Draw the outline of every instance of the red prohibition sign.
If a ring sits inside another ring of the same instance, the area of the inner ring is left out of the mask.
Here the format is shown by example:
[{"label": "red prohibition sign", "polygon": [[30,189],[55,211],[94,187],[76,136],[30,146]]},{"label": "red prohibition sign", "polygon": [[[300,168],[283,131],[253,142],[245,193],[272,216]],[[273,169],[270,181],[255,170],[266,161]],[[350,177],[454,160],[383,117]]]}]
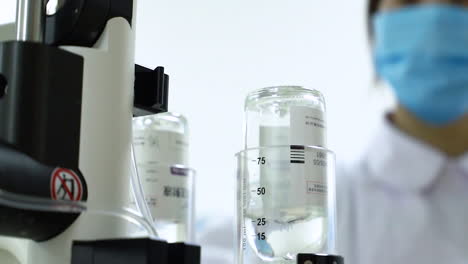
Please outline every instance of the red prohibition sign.
[{"label": "red prohibition sign", "polygon": [[57,168],[52,172],[51,183],[51,196],[53,200],[63,200],[80,201],[82,198],[83,188],[81,180],[75,172],[71,170],[63,168]]}]

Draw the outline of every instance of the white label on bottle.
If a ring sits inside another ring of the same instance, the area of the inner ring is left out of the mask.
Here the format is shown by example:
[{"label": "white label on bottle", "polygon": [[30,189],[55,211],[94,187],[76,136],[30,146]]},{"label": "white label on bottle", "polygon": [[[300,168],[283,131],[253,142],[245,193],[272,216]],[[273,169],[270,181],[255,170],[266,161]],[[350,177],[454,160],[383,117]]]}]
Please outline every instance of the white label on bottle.
[{"label": "white label on bottle", "polygon": [[294,106],[290,108],[290,144],[293,145],[315,146],[319,146],[326,147],[326,126],[324,114],[322,111],[309,107],[298,106]]},{"label": "white label on bottle", "polygon": [[138,170],[146,200],[151,211],[153,217],[155,221],[165,221],[173,223],[187,223],[188,221],[189,209],[192,192],[191,191],[191,180],[192,175],[185,169],[163,166],[148,165],[144,166],[139,166]]},{"label": "white label on bottle", "polygon": [[300,203],[304,203],[308,205],[320,206],[326,208],[328,187],[327,178],[327,172],[328,162],[333,162],[329,160],[329,156],[326,152],[319,149],[311,149],[305,150],[304,148],[291,146],[290,155],[292,183],[292,190],[296,190],[299,195]]},{"label": "white label on bottle", "polygon": [[318,207],[327,209],[327,194],[328,190],[327,175],[327,170],[328,162],[331,162],[327,153],[318,149],[291,149],[289,153],[285,152],[281,153],[268,154],[268,163],[261,167],[259,186],[264,187],[268,190],[265,195],[262,205],[266,211],[270,212],[270,215],[281,214],[287,217],[286,211],[290,211],[303,210],[300,208]]},{"label": "white label on bottle", "polygon": [[175,132],[163,130],[159,130],[145,129],[146,130],[134,131],[133,138],[133,142],[137,164],[142,165],[150,165],[167,164],[172,165],[174,164],[187,165],[188,161],[188,144],[183,134]]},{"label": "white label on bottle", "polygon": [[327,201],[327,164],[329,157],[327,153],[319,149],[307,149],[303,146],[315,146],[326,147],[326,123],[323,111],[309,107],[299,106],[290,107],[290,139],[291,147],[290,151],[291,173],[291,193],[294,189],[296,200],[294,203],[312,206],[318,206],[326,209]]}]

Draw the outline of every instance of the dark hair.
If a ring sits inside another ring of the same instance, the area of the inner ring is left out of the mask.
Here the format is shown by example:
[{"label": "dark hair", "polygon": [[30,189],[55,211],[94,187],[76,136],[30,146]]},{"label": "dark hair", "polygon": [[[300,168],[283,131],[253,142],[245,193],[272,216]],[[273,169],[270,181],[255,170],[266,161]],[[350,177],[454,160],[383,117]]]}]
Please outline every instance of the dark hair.
[{"label": "dark hair", "polygon": [[372,40],[374,33],[372,22],[372,18],[378,11],[381,0],[369,0],[368,8],[367,12],[367,16],[368,30],[369,38]]}]

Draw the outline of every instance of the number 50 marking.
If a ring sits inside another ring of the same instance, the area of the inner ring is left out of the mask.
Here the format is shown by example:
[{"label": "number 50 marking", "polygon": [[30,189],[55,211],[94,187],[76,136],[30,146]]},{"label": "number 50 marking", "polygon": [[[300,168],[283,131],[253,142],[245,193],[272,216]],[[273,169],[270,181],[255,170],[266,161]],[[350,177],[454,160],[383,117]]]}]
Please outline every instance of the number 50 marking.
[{"label": "number 50 marking", "polygon": [[265,195],[266,193],[266,188],[264,187],[260,187],[258,188],[257,189],[257,195]]}]

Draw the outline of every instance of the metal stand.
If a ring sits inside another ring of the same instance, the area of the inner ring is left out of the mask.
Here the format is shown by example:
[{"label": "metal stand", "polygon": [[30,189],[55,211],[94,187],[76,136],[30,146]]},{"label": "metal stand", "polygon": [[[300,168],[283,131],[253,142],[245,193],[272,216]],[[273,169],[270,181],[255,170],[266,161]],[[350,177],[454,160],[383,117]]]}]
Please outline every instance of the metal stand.
[{"label": "metal stand", "polygon": [[45,20],[46,0],[18,0],[17,5],[17,14],[16,18],[17,24],[17,41],[24,41],[37,42],[42,43],[44,39],[45,24]]}]

